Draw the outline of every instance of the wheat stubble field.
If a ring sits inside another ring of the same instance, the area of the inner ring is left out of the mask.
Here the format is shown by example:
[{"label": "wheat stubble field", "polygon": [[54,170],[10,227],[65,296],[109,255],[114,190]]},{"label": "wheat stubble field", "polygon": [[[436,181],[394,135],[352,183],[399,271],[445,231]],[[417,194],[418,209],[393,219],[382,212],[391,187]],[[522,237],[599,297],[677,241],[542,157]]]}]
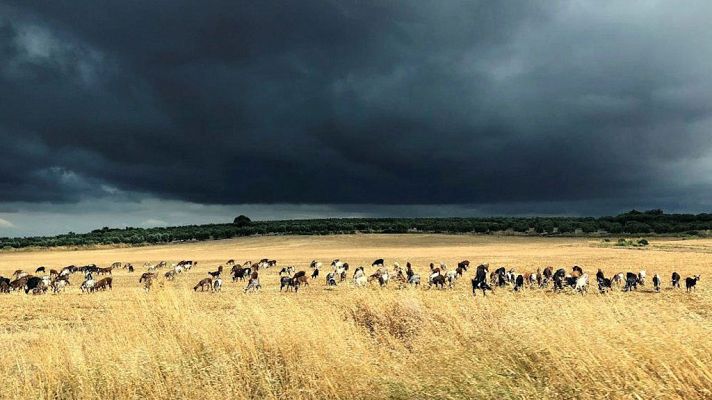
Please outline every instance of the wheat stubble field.
[{"label": "wheat stubble field", "polygon": [[[433,235],[355,235],[314,237],[261,237],[163,246],[72,251],[0,252],[0,274],[7,277],[16,269],[33,270],[38,265],[56,268],[71,264],[130,262],[138,267],[147,261],[194,259],[200,266],[146,294],[138,283],[140,268],[134,273],[115,271],[113,291],[80,295],[81,276],[75,274],[66,293],[35,296],[16,293],[0,295],[3,311],[0,315],[0,378],[3,383],[2,398],[190,398],[213,399],[268,398],[300,399],[305,398],[561,398],[688,399],[712,397],[712,292],[709,288],[712,254],[712,240],[652,240],[648,249],[602,248],[597,240]],[[600,267],[608,274],[642,269],[662,275],[666,289],[654,294],[649,286],[637,292],[600,295],[592,287],[588,295],[554,294],[547,290],[497,290],[485,298],[471,295],[469,283],[473,270],[451,290],[354,288],[348,282],[328,290],[322,276],[297,294],[278,292],[278,268],[261,272],[262,291],[244,295],[245,282],[231,283],[227,273],[222,293],[194,293],[191,286],[230,257],[240,262],[268,257],[306,270],[312,258],[327,263],[335,257],[371,271],[371,260],[383,257],[388,265],[409,260],[424,277],[429,262],[445,261],[450,266],[462,259],[512,267],[522,272],[548,265],[570,267],[577,263],[592,275]],[[696,293],[668,289],[669,275],[675,269],[684,277],[693,273],[703,275]]]}]

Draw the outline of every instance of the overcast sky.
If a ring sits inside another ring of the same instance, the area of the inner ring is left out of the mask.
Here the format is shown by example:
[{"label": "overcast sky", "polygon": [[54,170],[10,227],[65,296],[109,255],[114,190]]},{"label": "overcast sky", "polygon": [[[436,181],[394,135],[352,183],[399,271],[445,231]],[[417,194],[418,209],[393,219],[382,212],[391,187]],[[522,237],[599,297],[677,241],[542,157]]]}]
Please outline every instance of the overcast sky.
[{"label": "overcast sky", "polygon": [[103,226],[153,226],[226,221],[241,213],[260,219],[340,216],[594,215],[613,214],[635,207],[695,212],[712,211],[712,1],[394,1],[252,1],[0,0],[0,237],[88,230]]}]

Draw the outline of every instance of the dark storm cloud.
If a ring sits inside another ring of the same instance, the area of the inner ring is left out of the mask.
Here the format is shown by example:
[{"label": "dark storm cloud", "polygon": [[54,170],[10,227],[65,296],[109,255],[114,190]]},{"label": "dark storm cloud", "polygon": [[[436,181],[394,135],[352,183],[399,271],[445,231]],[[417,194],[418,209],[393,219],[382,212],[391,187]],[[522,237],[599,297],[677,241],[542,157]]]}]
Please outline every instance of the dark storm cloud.
[{"label": "dark storm cloud", "polygon": [[649,204],[660,198],[707,193],[709,181],[712,116],[712,31],[707,20],[712,8],[707,2],[642,4],[625,1],[558,2],[418,1],[201,1],[140,2],[79,0],[62,2],[0,0],[0,167],[0,202],[21,201],[75,202],[88,196],[111,196],[115,189],[204,204],[270,203],[357,204],[515,204],[518,211],[527,203],[604,201],[613,204]]}]

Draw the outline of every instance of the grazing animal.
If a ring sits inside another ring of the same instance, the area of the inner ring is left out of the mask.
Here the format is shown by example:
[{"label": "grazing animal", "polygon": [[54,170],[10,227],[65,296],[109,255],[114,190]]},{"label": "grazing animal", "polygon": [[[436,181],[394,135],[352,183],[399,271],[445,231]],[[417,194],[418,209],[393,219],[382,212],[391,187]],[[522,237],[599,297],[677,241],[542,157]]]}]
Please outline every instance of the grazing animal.
[{"label": "grazing animal", "polygon": [[87,273],[97,273],[98,271],[98,267],[94,264],[88,264],[90,265],[83,266],[79,268],[80,271],[85,273],[85,277]]},{"label": "grazing animal", "polygon": [[122,267],[122,263],[120,262],[115,262],[110,265],[110,268],[115,269],[120,268]]},{"label": "grazing animal", "polygon": [[415,273],[410,262],[406,262],[406,275],[409,280]]},{"label": "grazing animal", "polygon": [[510,283],[514,283],[514,282],[516,278],[516,274],[514,268],[513,268],[506,272],[505,276],[506,282]]},{"label": "grazing animal", "polygon": [[489,265],[487,264],[481,264],[476,268],[475,275],[475,279],[479,282],[486,282]]},{"label": "grazing animal", "polygon": [[9,283],[10,289],[14,291],[19,289],[24,288],[27,282],[31,277],[32,276],[26,275],[12,281]]},{"label": "grazing animal", "polygon": [[0,293],[9,293],[11,289],[10,284],[10,280],[9,278],[1,277],[0,275]]},{"label": "grazing animal", "polygon": [[583,271],[581,267],[579,266],[573,266],[572,269],[572,277],[578,278],[579,277],[583,275]]},{"label": "grazing animal", "polygon": [[232,266],[235,265],[235,260],[233,259],[228,260],[225,264],[228,266]]},{"label": "grazing animal", "polygon": [[583,294],[587,293],[588,284],[589,282],[589,278],[588,274],[585,273],[576,279],[575,290],[583,295]]},{"label": "grazing animal", "polygon": [[680,288],[680,280],[681,278],[679,273],[675,272],[672,273],[671,281],[672,287],[675,288],[675,287]]},{"label": "grazing animal", "polygon": [[214,280],[213,285],[213,292],[220,292],[223,284],[222,278],[218,277]]},{"label": "grazing animal", "polygon": [[80,286],[80,290],[84,293],[86,293],[93,292],[96,282],[93,278],[89,277],[85,279],[85,280]]},{"label": "grazing animal", "polygon": [[44,273],[45,271],[45,267],[43,266],[38,267],[35,271],[35,273],[41,273],[39,272]]},{"label": "grazing animal", "polygon": [[288,267],[284,267],[281,269],[279,274],[282,276],[292,276],[295,272],[295,267],[293,266],[286,266]]},{"label": "grazing animal", "polygon": [[251,272],[250,278],[248,282],[248,284],[244,290],[245,293],[249,291],[255,291],[259,290],[261,286],[259,283],[258,273],[257,269],[256,269]]},{"label": "grazing animal", "polygon": [[618,286],[623,285],[625,282],[625,274],[623,274],[622,272],[613,276],[612,280],[615,285]]},{"label": "grazing animal", "polygon": [[319,275],[319,269],[314,269],[311,275],[311,279],[316,279]]},{"label": "grazing animal", "polygon": [[689,292],[694,289],[695,291],[697,282],[700,280],[700,275],[696,275],[692,277],[687,277],[685,282],[686,284],[686,290]]},{"label": "grazing animal", "polygon": [[142,274],[139,280],[139,283],[141,283],[149,279],[153,279],[157,278],[157,274],[152,272],[146,272]]},{"label": "grazing animal", "polygon": [[320,269],[323,264],[320,262],[316,260],[312,260],[310,264],[310,268],[315,269]]},{"label": "grazing animal", "polygon": [[462,277],[467,270],[469,266],[469,261],[461,261],[458,265],[455,271],[455,272],[458,277]]},{"label": "grazing animal", "polygon": [[208,290],[208,291],[212,289],[212,284],[213,282],[211,278],[205,278],[201,280],[193,288],[195,292],[199,289],[200,289],[202,293],[203,291]]},{"label": "grazing animal", "polygon": [[563,284],[566,272],[562,267],[555,272],[553,276],[554,286],[554,292],[563,290]]},{"label": "grazing animal", "polygon": [[553,268],[549,266],[544,268],[543,272],[541,274],[542,278],[539,284],[540,288],[544,288],[548,286],[548,282],[552,279],[553,275]]},{"label": "grazing animal", "polygon": [[223,266],[221,264],[216,271],[208,271],[208,274],[212,276],[211,277],[215,278],[220,277],[221,274],[223,270]]},{"label": "grazing animal", "polygon": [[514,291],[518,291],[522,289],[524,284],[524,276],[520,274],[516,276],[515,280],[515,284],[513,289]]},{"label": "grazing animal", "polygon": [[659,275],[656,273],[654,275],[652,280],[654,288],[655,291],[658,292],[660,291],[661,284],[661,280]]},{"label": "grazing animal", "polygon": [[472,288],[473,295],[476,295],[476,290],[481,289],[484,297],[486,294],[486,290],[492,291],[492,287],[487,284],[487,276],[489,265],[487,264],[481,264],[476,268],[475,275],[471,280]]},{"label": "grazing animal", "polygon": [[372,263],[372,267],[383,267],[384,265],[384,259],[380,258],[381,259],[377,259]]},{"label": "grazing animal", "polygon": [[128,266],[128,271],[129,273],[133,273],[134,271],[134,266],[130,264]]},{"label": "grazing animal", "polygon": [[638,280],[638,275],[632,272],[628,272],[627,274],[626,272],[626,278],[624,290],[626,292],[634,289],[637,290]]},{"label": "grazing animal", "polygon": [[95,286],[94,287],[94,291],[104,290],[108,289],[112,289],[112,282],[113,278],[111,277],[106,277],[96,282]]},{"label": "grazing animal", "polygon": [[456,270],[448,270],[445,274],[446,280],[448,283],[449,287],[451,287],[453,286],[456,279],[457,279],[458,275]]},{"label": "grazing animal", "polygon": [[604,279],[605,277],[604,273],[603,273],[602,269],[599,268],[596,274],[596,279],[599,280]]},{"label": "grazing animal", "polygon": [[365,274],[363,266],[360,266],[355,269],[353,277],[354,282],[355,286],[360,287],[366,286],[368,280]]},{"label": "grazing animal", "polygon": [[641,270],[638,274],[638,283],[642,286],[646,285],[645,284],[646,276],[646,272],[645,270]]},{"label": "grazing animal", "polygon": [[155,275],[151,275],[143,281],[144,285],[143,284],[144,290],[145,292],[149,292],[153,286],[156,279],[156,277]]},{"label": "grazing animal", "polygon": [[249,277],[252,272],[252,268],[244,268],[236,265],[232,269],[231,274],[232,272],[232,278],[233,282],[237,281],[238,280],[243,281],[244,279]]},{"label": "grazing animal", "polygon": [[389,280],[389,276],[388,271],[384,271],[378,270],[375,273],[370,276],[369,275],[368,281],[370,282],[375,280],[380,284],[378,285],[382,287],[386,286]]},{"label": "grazing animal", "polygon": [[598,283],[599,291],[600,293],[604,293],[610,290],[612,286],[612,282],[611,279],[603,277],[604,278],[597,279]]},{"label": "grazing animal", "polygon": [[176,274],[175,270],[168,270],[170,271],[166,271],[164,275],[165,279],[171,281],[169,280],[174,280],[176,276]]},{"label": "grazing animal", "polygon": [[51,285],[52,289],[54,293],[58,293],[64,291],[65,287],[70,284],[69,280],[65,277],[61,277],[63,278],[58,278],[53,281]]},{"label": "grazing animal", "polygon": [[402,269],[399,268],[395,274],[395,280],[398,284],[398,289],[401,289],[407,286],[408,286],[408,279],[404,273]]},{"label": "grazing animal", "polygon": [[27,294],[32,290],[33,294],[44,293],[46,290],[42,277],[32,276],[27,281],[24,287],[25,294]]},{"label": "grazing animal", "polygon": [[178,261],[177,266],[183,267],[186,270],[190,270],[192,267],[197,266],[198,263],[190,260],[183,260],[179,262]]},{"label": "grazing animal", "polygon": [[431,279],[430,279],[429,283],[429,287],[435,286],[437,288],[443,289],[446,282],[446,280],[445,276],[439,274]]},{"label": "grazing animal", "polygon": [[97,268],[96,273],[100,275],[107,274],[112,275],[112,268],[110,267],[106,267],[108,268]]},{"label": "grazing animal", "polygon": [[[334,272],[329,272],[326,277],[326,282],[327,286],[336,286],[337,284],[336,277],[336,273]],[[312,279],[314,279],[314,275],[312,275]],[[317,271],[319,270],[314,270]]]},{"label": "grazing animal", "polygon": [[504,267],[500,267],[494,271],[492,277],[491,276],[493,283],[494,281],[495,286],[501,287],[505,286],[507,281],[506,278],[506,270]]},{"label": "grazing animal", "polygon": [[282,289],[287,288],[288,291],[291,283],[292,278],[288,276],[281,276],[280,279],[280,291],[281,293]]}]

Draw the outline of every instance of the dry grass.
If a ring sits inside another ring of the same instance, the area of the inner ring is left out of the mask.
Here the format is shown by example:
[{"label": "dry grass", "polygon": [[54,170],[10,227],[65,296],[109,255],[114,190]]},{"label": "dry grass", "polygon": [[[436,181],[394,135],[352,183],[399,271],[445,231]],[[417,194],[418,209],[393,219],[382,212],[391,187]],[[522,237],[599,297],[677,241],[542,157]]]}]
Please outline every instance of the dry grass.
[{"label": "dry grass", "polygon": [[[16,293],[0,296],[4,311],[0,316],[0,340],[5,350],[0,355],[2,398],[199,398],[203,399],[250,398],[632,398],[712,398],[712,290],[708,290],[708,254],[712,241],[653,241],[647,250],[602,248],[593,241],[574,239],[544,239],[430,235],[392,236],[360,235],[319,237],[269,237],[142,248],[0,253],[0,273],[6,276],[17,268],[32,269],[40,264],[55,268],[70,264],[129,262],[140,265],[145,261],[192,259],[200,261],[199,268],[146,295],[138,285],[138,273],[116,272],[114,292],[80,295],[80,276],[73,276],[73,286],[62,295],[28,296]],[[210,269],[230,258],[255,260],[266,256],[305,270],[313,257],[327,262],[336,257],[357,266],[383,256],[389,262],[410,260],[423,274],[429,261],[453,263],[461,259],[514,266],[520,271],[533,270],[538,266],[579,264],[592,273],[599,267],[610,273],[645,268],[650,276],[658,271],[667,283],[673,269],[684,275],[702,273],[702,280],[696,294],[676,291],[574,295],[535,290],[516,294],[503,289],[488,297],[471,297],[468,280],[459,281],[454,290],[355,289],[346,284],[330,291],[321,279],[297,294],[279,294],[276,269],[262,275],[263,291],[245,296],[241,290],[244,284],[227,282],[222,294],[194,293],[189,289]]]}]

